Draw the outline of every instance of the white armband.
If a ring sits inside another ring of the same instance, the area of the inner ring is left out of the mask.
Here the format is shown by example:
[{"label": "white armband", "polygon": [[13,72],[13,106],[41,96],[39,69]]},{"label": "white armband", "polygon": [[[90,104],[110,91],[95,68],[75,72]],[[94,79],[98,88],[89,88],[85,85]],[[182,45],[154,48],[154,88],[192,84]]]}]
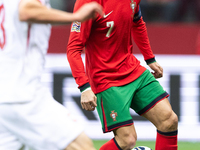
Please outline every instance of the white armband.
[{"label": "white armband", "polygon": [[87,88],[81,92],[81,93],[85,92],[92,89],[90,88],[92,87],[89,87]]}]

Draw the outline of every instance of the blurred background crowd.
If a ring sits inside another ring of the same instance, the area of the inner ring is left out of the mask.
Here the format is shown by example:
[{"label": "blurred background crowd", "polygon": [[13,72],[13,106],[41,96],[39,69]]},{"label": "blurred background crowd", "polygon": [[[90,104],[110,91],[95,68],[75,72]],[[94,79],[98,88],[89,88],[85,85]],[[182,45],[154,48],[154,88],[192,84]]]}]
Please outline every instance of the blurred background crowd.
[{"label": "blurred background crowd", "polygon": [[[141,0],[141,1],[140,5],[143,17],[146,22],[200,22],[200,0]],[[55,8],[71,12],[73,11],[74,4],[76,0],[51,0],[52,7]]]}]

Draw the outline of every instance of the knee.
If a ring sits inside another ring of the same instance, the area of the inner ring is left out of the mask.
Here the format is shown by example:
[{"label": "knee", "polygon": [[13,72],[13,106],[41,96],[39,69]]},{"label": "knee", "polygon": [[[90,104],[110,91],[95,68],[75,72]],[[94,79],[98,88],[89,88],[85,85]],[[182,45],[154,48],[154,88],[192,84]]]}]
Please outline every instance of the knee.
[{"label": "knee", "polygon": [[122,150],[123,149],[132,149],[136,144],[137,139],[137,135],[133,133],[125,133],[124,135],[119,138],[118,137],[119,142],[120,143],[118,143]]},{"label": "knee", "polygon": [[132,149],[136,144],[137,138],[137,136],[130,136],[127,140],[126,144],[128,149]]},{"label": "knee", "polygon": [[172,112],[169,119],[166,121],[168,122],[167,125],[169,125],[165,127],[167,127],[167,130],[172,131],[177,130],[178,124],[178,119],[177,115],[173,112]]},{"label": "knee", "polygon": [[157,129],[164,132],[168,132],[177,130],[178,126],[178,118],[176,114],[172,111],[172,112],[167,113],[165,117],[162,121],[160,127],[160,129]]}]

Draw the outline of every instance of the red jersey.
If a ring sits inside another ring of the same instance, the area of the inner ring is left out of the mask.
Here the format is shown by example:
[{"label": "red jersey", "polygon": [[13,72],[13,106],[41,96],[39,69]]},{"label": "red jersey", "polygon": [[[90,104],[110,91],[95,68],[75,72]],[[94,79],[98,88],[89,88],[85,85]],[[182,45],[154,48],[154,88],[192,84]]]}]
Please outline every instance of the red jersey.
[{"label": "red jersey", "polygon": [[[121,86],[129,83],[133,81],[139,77],[146,69],[145,67],[141,66],[139,61],[132,53],[132,37],[141,51],[143,55],[145,60],[151,60],[155,58],[152,52],[146,30],[146,26],[142,18],[139,6],[140,0],[124,0],[120,1],[114,0],[95,0],[103,6],[105,14],[103,17],[99,16],[96,19],[87,21],[83,23],[78,22],[74,22],[72,25],[67,50],[67,56],[72,70],[72,74],[80,88],[80,87],[89,82],[93,91],[95,94],[103,91],[113,86]],[[75,4],[74,12],[85,3],[93,1],[91,0],[77,0]],[[85,47],[86,69],[86,73],[81,57],[81,52]]]}]

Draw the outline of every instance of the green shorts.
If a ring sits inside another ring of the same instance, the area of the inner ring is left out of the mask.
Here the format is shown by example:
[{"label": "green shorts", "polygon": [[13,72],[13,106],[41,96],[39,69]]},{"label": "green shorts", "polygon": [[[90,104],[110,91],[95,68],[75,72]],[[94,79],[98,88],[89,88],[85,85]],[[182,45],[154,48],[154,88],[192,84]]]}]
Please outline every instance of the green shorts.
[{"label": "green shorts", "polygon": [[112,87],[102,92],[97,94],[97,110],[101,121],[103,132],[109,132],[113,130],[123,126],[127,126],[133,124],[133,121],[129,109],[132,108],[137,114],[141,115],[145,113],[150,109],[158,102],[163,99],[169,96],[167,92],[163,90],[162,86],[160,84],[154,77],[150,72],[149,70],[146,70],[139,78],[132,82],[123,86],[116,87]]}]

